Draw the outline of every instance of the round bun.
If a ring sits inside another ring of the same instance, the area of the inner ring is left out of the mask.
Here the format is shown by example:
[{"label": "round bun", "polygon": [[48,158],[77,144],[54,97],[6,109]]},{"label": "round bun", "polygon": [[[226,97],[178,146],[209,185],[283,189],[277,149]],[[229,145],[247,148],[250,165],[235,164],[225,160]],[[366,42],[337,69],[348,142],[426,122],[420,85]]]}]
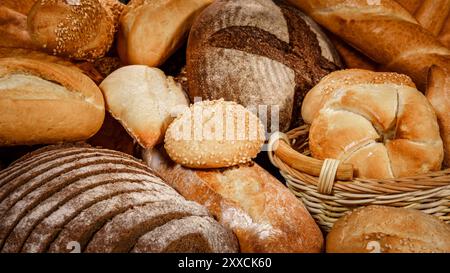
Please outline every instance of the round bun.
[{"label": "round bun", "polygon": [[314,88],[310,92],[305,99],[302,110],[305,121],[312,122],[309,137],[310,148],[313,157],[321,159],[332,158],[354,165],[357,177],[381,179],[414,175],[440,170],[443,157],[443,145],[440,135],[436,115],[432,107],[423,94],[418,91],[408,77],[393,73],[382,73],[360,70],[346,70],[333,73],[326,77]]},{"label": "round bun", "polygon": [[185,199],[156,175],[146,166],[132,157],[122,153],[110,150],[93,148],[87,145],[56,145],[43,148],[21,158],[0,173],[0,252],[70,252],[77,243],[81,252],[115,252],[235,252],[239,249],[235,236],[212,218],[205,207]]},{"label": "round bun", "polygon": [[183,110],[188,107],[189,103],[185,94],[180,85],[175,82],[172,77],[166,77],[163,71],[157,68],[153,68],[143,65],[133,65],[120,68],[109,75],[100,85],[106,101],[108,111],[118,120],[135,140],[144,148],[150,148],[162,141],[167,128],[176,115],[172,112],[180,108]]},{"label": "round bun", "polygon": [[258,154],[265,140],[264,132],[264,128],[258,117],[242,106],[233,102],[221,100],[214,101],[203,101],[194,104],[171,123],[166,133],[165,140],[165,149],[172,160],[184,166],[192,168],[216,168],[232,166],[248,162]]},{"label": "round bun", "polygon": [[117,19],[109,8],[113,6],[110,1],[100,0],[39,0],[33,7],[29,13],[28,18],[28,30],[34,43],[40,48],[52,54],[80,60],[92,60],[103,56],[109,49],[113,42]]},{"label": "round bun", "polygon": [[26,50],[12,50],[20,54],[10,57],[0,51],[0,146],[43,144],[57,143],[64,141],[72,141],[85,140],[94,135],[100,128],[104,120],[105,110],[103,98],[100,90],[92,80],[75,67],[70,65],[56,57],[47,55],[43,53],[30,53],[29,57],[25,54]]},{"label": "round bun", "polygon": [[426,214],[416,210],[400,208],[377,206],[369,206],[353,210],[350,214],[339,219],[334,225],[327,237],[326,244],[326,251],[330,253],[356,253],[371,252],[394,253],[413,253],[450,252],[450,226],[431,215]]}]

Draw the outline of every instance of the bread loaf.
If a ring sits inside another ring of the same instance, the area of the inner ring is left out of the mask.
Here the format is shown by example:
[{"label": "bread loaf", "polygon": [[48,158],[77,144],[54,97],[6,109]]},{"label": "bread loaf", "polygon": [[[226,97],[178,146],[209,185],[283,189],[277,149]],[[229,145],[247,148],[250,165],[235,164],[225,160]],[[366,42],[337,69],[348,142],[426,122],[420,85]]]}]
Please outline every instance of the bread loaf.
[{"label": "bread loaf", "polygon": [[327,243],[326,250],[330,253],[361,253],[365,252],[380,253],[411,253],[450,252],[450,226],[441,221],[436,217],[411,209],[377,206],[371,206],[355,209],[349,214],[339,219],[334,225],[327,237]]},{"label": "bread loaf", "polygon": [[172,162],[167,156],[164,150],[146,150],[143,155],[144,159],[151,168],[187,199],[197,202],[206,206],[210,212],[221,224],[230,229],[236,234],[242,252],[320,252],[323,245],[323,237],[318,227],[311,216],[300,201],[280,182],[255,163],[223,169],[199,170],[188,169]]},{"label": "bread loaf", "polygon": [[443,157],[443,146],[439,131],[436,115],[432,107],[425,97],[416,88],[408,76],[392,73],[373,72],[363,70],[351,69],[334,72],[327,76],[307,94],[304,101],[302,112],[304,120],[311,124],[309,136],[309,146],[313,157],[321,159],[332,158],[353,164],[356,177],[373,178],[389,178],[415,175],[440,170]]},{"label": "bread loaf", "polygon": [[34,43],[40,48],[49,53],[79,60],[92,60],[103,56],[109,49],[112,44],[122,4],[114,0],[39,0],[28,14],[28,29]]},{"label": "bread loaf", "polygon": [[120,25],[118,43],[118,52],[122,61],[127,64],[141,64],[151,66],[158,66],[164,63],[169,56],[177,50],[186,39],[194,19],[213,0],[132,0],[126,7],[120,20]]},{"label": "bread loaf", "polygon": [[300,121],[300,113],[298,113],[304,94],[324,76],[338,67],[333,63],[337,54],[316,24],[295,8],[269,0],[217,0],[203,11],[195,21],[189,36],[187,52],[187,74],[189,81],[189,95],[192,101],[196,97],[212,100],[222,98],[247,106],[268,106],[270,113],[277,112],[279,123],[275,120],[272,127],[285,131],[291,126],[296,126]]},{"label": "bread loaf", "polygon": [[387,69],[408,75],[412,78],[420,90],[424,92],[426,87],[427,71],[433,65],[438,65],[446,68],[450,67],[450,50],[441,44],[433,34],[420,26],[414,17],[393,0],[374,1],[358,0],[353,1],[337,0],[326,1],[318,0],[289,0],[289,2],[301,9],[323,26],[346,41],[378,63],[382,64]]},{"label": "bread loaf", "polygon": [[32,7],[37,1],[38,0],[19,0],[21,1],[13,0],[2,0],[1,3],[2,6],[9,8],[18,12],[24,15],[27,15],[29,11],[30,11]]},{"label": "bread loaf", "polygon": [[2,37],[0,40],[0,47],[8,47],[31,48],[35,48],[35,45],[32,43],[31,38],[27,30],[27,19],[26,15],[20,13],[12,9],[7,8],[7,7],[0,5],[0,37]]},{"label": "bread loaf", "polygon": [[217,168],[228,167],[248,162],[258,154],[265,140],[264,128],[257,116],[237,103],[220,100],[214,101],[206,101],[198,102],[194,104],[180,115],[172,122],[167,130],[164,141],[164,146],[171,159],[184,166],[192,168]]},{"label": "bread loaf", "polygon": [[427,89],[426,96],[432,105],[436,113],[439,125],[441,137],[443,142],[444,148],[444,158],[443,165],[450,168],[450,72],[445,71],[439,67],[433,66],[430,70],[428,78],[428,85]]},{"label": "bread loaf", "polygon": [[101,92],[95,83],[73,66],[66,66],[64,61],[54,61],[54,58],[47,58],[46,54],[31,53],[30,58],[23,54],[12,58],[6,54],[2,57],[0,53],[0,145],[4,146],[15,145],[45,144],[66,141],[84,140],[95,134],[101,126],[104,118],[104,104]]},{"label": "bread loaf", "polygon": [[179,108],[187,108],[189,101],[179,85],[174,81],[172,77],[166,77],[163,71],[156,68],[151,68],[144,65],[132,65],[123,67],[115,71],[106,78],[100,85],[106,101],[108,111],[119,121],[130,134],[142,147],[149,148],[163,140],[165,132],[170,123],[176,116],[176,110]]},{"label": "bread loaf", "polygon": [[[187,201],[161,179],[154,175],[150,169],[130,156],[116,151],[97,149],[88,146],[63,145],[43,148],[21,158],[0,173],[0,252],[70,252],[69,246],[74,242],[79,244],[81,252],[127,252],[131,251],[160,252],[193,252],[201,250],[207,252],[235,252],[239,249],[234,235],[211,218],[206,208],[196,203]],[[171,235],[161,232],[165,229]]]}]

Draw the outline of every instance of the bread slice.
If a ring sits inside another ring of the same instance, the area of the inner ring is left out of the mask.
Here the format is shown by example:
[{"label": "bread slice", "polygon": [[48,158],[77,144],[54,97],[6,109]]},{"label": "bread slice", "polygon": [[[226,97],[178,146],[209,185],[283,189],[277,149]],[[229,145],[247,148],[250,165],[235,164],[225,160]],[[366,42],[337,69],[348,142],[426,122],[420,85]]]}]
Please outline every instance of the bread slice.
[{"label": "bread slice", "polygon": [[222,253],[233,252],[238,247],[236,243],[233,239],[233,235],[230,230],[225,229],[210,217],[193,216],[189,216],[181,219],[172,220],[163,225],[156,228],[140,237],[131,252],[157,252],[155,253],[164,252],[193,253]]},{"label": "bread slice", "polygon": [[175,200],[170,201],[153,203],[139,207],[136,207],[116,216],[100,230],[98,231],[89,243],[85,252],[129,252],[141,236],[155,228],[164,224],[171,220],[180,218],[192,215],[205,216],[209,215],[208,211],[203,207],[196,203],[187,201],[183,202]]}]

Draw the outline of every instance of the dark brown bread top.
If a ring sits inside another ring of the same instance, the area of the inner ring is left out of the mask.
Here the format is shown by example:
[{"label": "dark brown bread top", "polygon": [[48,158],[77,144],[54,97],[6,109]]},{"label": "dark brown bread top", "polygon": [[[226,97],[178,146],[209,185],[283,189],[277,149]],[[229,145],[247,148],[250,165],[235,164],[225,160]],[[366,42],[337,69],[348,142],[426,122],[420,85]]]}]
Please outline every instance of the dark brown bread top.
[{"label": "dark brown bread top", "polygon": [[[285,130],[290,126],[298,125],[300,115],[299,111],[302,100],[307,91],[311,88],[324,76],[339,67],[323,57],[316,35],[302,18],[303,14],[296,8],[277,2],[278,7],[268,0],[253,0],[249,1],[235,0],[228,1],[218,0],[206,9],[195,22],[189,38],[187,58],[187,70],[189,81],[189,93],[190,97],[200,96],[204,99],[218,99],[223,96],[226,100],[233,100],[244,105],[269,104],[280,103],[280,129]],[[211,62],[226,62],[227,54],[234,54],[224,51],[217,51],[213,49],[223,49],[232,50],[237,58],[251,58],[246,55],[242,55],[237,51],[250,54],[255,61],[249,61],[250,65],[238,63],[233,67],[229,67],[230,72],[220,75],[221,71],[220,64],[211,64]],[[263,69],[248,72],[253,66],[261,68],[262,64],[256,61],[256,56],[263,57],[282,65],[282,68],[271,62]],[[260,81],[260,85],[256,89],[244,81]],[[293,87],[286,83],[290,81],[289,71],[293,71]],[[269,91],[273,94],[261,94]],[[291,116],[294,123],[290,124]]]},{"label": "dark brown bread top", "polygon": [[[197,215],[213,220],[205,208],[196,203],[187,201],[146,166],[132,157],[119,152],[93,148],[87,145],[57,145],[43,148],[23,157],[0,172],[0,252],[67,252],[68,243],[78,241],[83,250],[94,238],[104,238],[101,231],[111,226],[110,222],[118,215],[127,215],[123,224],[114,226],[115,238],[119,244],[111,248],[107,241],[95,241],[91,246],[102,251],[130,251],[140,236],[167,222],[188,216]],[[230,231],[217,224],[212,232],[208,233],[192,224],[192,235],[199,234],[204,237],[213,236],[210,240],[197,241],[192,249],[215,249],[209,242],[218,242],[224,246],[234,245],[233,252],[238,250],[236,239]],[[184,232],[178,236],[174,235],[169,243],[185,250],[193,241],[183,239]],[[130,227],[126,223],[138,223]],[[140,213],[126,213],[130,211],[139,211]],[[162,205],[166,210],[158,210]]]}]

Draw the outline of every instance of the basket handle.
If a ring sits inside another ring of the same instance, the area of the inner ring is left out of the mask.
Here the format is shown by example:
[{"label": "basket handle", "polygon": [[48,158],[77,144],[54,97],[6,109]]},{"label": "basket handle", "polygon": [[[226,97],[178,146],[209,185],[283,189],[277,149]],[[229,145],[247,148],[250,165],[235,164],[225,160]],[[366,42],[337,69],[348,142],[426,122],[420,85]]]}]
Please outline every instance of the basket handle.
[{"label": "basket handle", "polygon": [[[275,132],[277,133],[272,134],[269,140],[268,148],[269,157],[274,166],[273,153],[281,160],[293,168],[301,172],[314,176],[319,177],[321,173],[322,168],[324,165],[325,161],[306,156],[298,152],[291,147],[288,137],[284,134],[280,132]],[[345,181],[353,179],[353,165],[348,163],[340,163],[337,168],[336,173],[336,179]]]}]

